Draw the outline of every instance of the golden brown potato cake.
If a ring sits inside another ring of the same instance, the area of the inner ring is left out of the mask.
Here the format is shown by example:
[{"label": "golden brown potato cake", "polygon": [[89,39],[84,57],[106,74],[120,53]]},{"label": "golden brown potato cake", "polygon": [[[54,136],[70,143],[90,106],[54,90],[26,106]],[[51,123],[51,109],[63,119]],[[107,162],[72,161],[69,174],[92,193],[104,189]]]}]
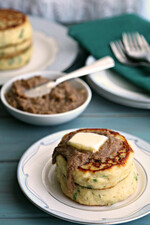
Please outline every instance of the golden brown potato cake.
[{"label": "golden brown potato cake", "polygon": [[20,43],[27,39],[31,38],[32,34],[32,28],[28,18],[24,13],[11,9],[0,9],[0,47],[2,47]]}]

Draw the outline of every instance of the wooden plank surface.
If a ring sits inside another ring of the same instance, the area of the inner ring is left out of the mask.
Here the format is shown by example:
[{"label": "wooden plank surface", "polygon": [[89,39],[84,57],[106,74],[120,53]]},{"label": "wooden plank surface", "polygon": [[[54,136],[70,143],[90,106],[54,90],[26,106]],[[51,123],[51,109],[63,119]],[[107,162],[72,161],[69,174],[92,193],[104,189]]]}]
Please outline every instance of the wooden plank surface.
[{"label": "wooden plank surface", "polygon": [[[57,223],[58,224],[62,223],[67,225],[68,223],[47,214],[39,209],[30,202],[22,192],[17,182],[16,176],[17,164],[18,163],[12,162],[7,163],[0,163],[0,172],[1,170],[0,177],[0,200],[1,198],[0,205],[0,224],[32,224],[49,224],[47,223],[53,224]],[[146,222],[150,220],[150,214],[142,219],[130,223],[133,225],[139,225],[141,220],[143,225],[150,224]]]},{"label": "wooden plank surface", "polygon": [[[18,160],[27,148],[35,142],[43,137],[61,130],[72,129],[72,128],[97,127],[108,128],[125,132],[129,133],[145,140],[145,141],[149,141],[150,127],[150,117],[148,116],[140,117],[138,114],[135,118],[134,114],[126,117],[125,116],[109,117],[79,117],[73,121],[69,123],[60,126],[46,127],[47,128],[33,126],[21,123],[12,118],[3,119],[0,123],[1,124],[0,129],[0,161],[5,160],[3,161],[14,160]],[[7,128],[9,124],[9,129]]]},{"label": "wooden plank surface", "polygon": [[46,126],[48,127],[30,125],[17,120],[8,113],[4,108],[2,104],[0,104],[0,161],[5,161],[9,160],[11,161],[18,160],[26,149],[35,142],[47,135],[63,130],[75,128],[86,127],[100,127],[113,129],[122,131],[127,132],[144,139],[145,141],[149,141],[150,125],[150,111],[146,110],[131,108],[119,105],[108,101],[104,99],[98,95],[94,93],[93,98],[89,106],[85,112],[79,117],[74,120],[69,122],[62,125],[54,126]]},{"label": "wooden plank surface", "polygon": [[[19,218],[14,219],[10,218],[11,219],[0,219],[0,224],[5,225],[30,225],[28,224],[37,225],[50,225],[54,224],[61,225],[68,225],[72,224],[73,225],[73,223],[72,223],[55,218],[51,219],[52,218],[28,218],[30,219],[25,218],[17,219]],[[146,217],[139,219],[138,220],[127,223],[123,223],[120,225],[149,225],[150,217],[150,216],[146,216]]]},{"label": "wooden plank surface", "polygon": [[[113,129],[129,133],[150,142],[150,111],[141,109],[130,108],[113,103],[101,97],[95,93],[93,93],[93,98],[88,108],[81,116],[70,122],[59,126],[52,126],[44,127],[29,125],[17,120],[10,115],[0,102],[0,174],[0,225],[20,225],[29,224],[33,225],[59,224],[67,225],[72,223],[58,219],[43,212],[31,203],[22,192],[17,182],[16,174],[18,161],[27,148],[35,142],[47,135],[63,130],[74,128],[87,127],[100,127]],[[127,224],[131,225],[150,225],[150,215]]]}]

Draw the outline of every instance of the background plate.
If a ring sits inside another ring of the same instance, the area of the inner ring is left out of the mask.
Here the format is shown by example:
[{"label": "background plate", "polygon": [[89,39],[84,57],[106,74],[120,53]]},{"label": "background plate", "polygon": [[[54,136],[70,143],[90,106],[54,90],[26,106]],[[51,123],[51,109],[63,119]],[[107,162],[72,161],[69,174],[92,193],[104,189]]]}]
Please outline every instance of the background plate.
[{"label": "background plate", "polygon": [[[92,74],[88,77],[88,81],[95,91],[99,93],[101,95],[117,103],[133,107],[150,109],[150,95],[145,93],[144,91],[129,82],[125,79],[114,72],[110,70],[106,70],[96,73]],[[87,58],[86,64],[88,65],[95,61],[95,59],[91,56]]]},{"label": "background plate", "polygon": [[[46,212],[60,218],[74,222],[91,224],[114,224],[121,223],[134,220],[148,214],[150,211],[150,194],[149,196],[150,182],[149,166],[150,156],[150,144],[149,144],[142,140],[129,134],[123,133],[121,132],[127,139],[130,143],[134,149],[135,153],[135,161],[139,175],[138,187],[135,193],[127,199],[123,201],[107,207],[93,207],[83,206],[79,204],[74,202],[63,195],[58,184],[54,174],[54,168],[56,167],[51,165],[51,158],[54,147],[57,145],[63,135],[71,131],[72,130],[67,130],[50,135],[40,140],[30,147],[25,153],[22,157],[19,163],[18,168],[18,181],[22,190],[33,203]],[[51,179],[50,186],[47,182],[47,176],[50,176]],[[48,188],[45,188],[45,183],[48,184]],[[49,173],[49,169],[51,166],[50,175]],[[43,181],[42,178],[42,172],[43,174]]]},{"label": "background plate", "polygon": [[67,28],[61,25],[51,22],[47,20],[30,16],[30,21],[32,25],[34,33],[33,36],[33,55],[30,62],[26,65],[20,69],[4,71],[0,71],[0,85],[4,84],[7,81],[11,78],[15,76],[34,71],[46,69],[47,70],[52,70],[63,71],[67,69],[72,64],[76,57],[78,53],[79,47],[78,49],[78,44],[71,38],[67,35]]}]

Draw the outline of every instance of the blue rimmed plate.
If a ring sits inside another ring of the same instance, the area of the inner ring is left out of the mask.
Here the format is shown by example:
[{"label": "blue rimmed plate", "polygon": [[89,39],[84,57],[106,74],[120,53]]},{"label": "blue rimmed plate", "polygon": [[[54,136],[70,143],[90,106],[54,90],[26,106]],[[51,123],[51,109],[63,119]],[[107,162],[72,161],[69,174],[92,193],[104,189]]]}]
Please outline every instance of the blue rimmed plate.
[{"label": "blue rimmed plate", "polygon": [[71,131],[72,130],[66,130],[48,136],[40,140],[34,144],[25,152],[20,161],[18,167],[18,181],[20,186],[22,190],[29,199],[37,206],[47,213],[68,221],[80,223],[85,224],[117,224],[134,220],[142,217],[150,213],[150,197],[149,193],[150,187],[150,174],[149,172],[150,168],[149,164],[150,160],[150,144],[136,137],[126,133],[120,132],[121,134],[125,136],[130,144],[133,148],[135,152],[135,162],[139,176],[138,186],[136,192],[131,196],[127,199],[121,202],[115,204],[111,206],[102,207],[98,207],[84,206],[72,201],[63,195],[60,188],[55,176],[54,169],[55,171],[55,166],[51,164],[52,153],[55,147],[59,142],[63,135]]}]

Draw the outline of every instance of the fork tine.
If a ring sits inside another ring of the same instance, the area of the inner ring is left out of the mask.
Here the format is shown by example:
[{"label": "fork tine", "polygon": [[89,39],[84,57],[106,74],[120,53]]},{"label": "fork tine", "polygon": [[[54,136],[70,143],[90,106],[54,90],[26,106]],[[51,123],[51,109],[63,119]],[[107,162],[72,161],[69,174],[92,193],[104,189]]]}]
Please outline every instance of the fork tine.
[{"label": "fork tine", "polygon": [[120,40],[118,41],[116,41],[116,45],[119,51],[123,58],[124,56],[125,58],[125,55],[123,51],[123,46]]},{"label": "fork tine", "polygon": [[150,51],[150,47],[148,43],[143,35],[141,35],[141,37],[143,44],[148,51]]},{"label": "fork tine", "polygon": [[145,36],[141,35],[137,32],[136,34],[137,40],[142,50],[144,47],[146,50],[150,51],[150,47],[148,43],[144,37]]},{"label": "fork tine", "polygon": [[124,52],[125,49],[122,43],[122,41],[118,40],[119,41],[111,42],[110,41],[110,46],[112,50],[112,51],[117,59],[117,60],[123,64],[131,66],[137,66],[137,64],[133,62],[130,61],[126,56]]},{"label": "fork tine", "polygon": [[129,59],[126,55],[126,50],[121,40],[117,40],[119,41],[110,42],[110,46],[112,50],[112,51],[117,59],[117,60],[123,64],[130,66],[140,66],[142,65],[150,67],[150,64],[145,62],[135,62]]},{"label": "fork tine", "polygon": [[119,44],[119,41],[114,41],[116,42],[111,42],[110,45],[113,52],[118,61],[124,64],[129,65],[130,63],[130,61],[129,63],[125,55],[121,46],[121,44]]},{"label": "fork tine", "polygon": [[113,45],[113,48],[118,56],[119,57],[124,57],[123,50],[122,52],[121,48],[119,44],[119,41],[115,41],[112,45]]},{"label": "fork tine", "polygon": [[115,42],[110,42],[110,46],[116,58],[119,60],[120,56],[120,53],[119,53],[117,48]]},{"label": "fork tine", "polygon": [[123,33],[122,37],[125,48],[129,51],[130,49],[130,44],[128,40],[128,36],[127,33]]},{"label": "fork tine", "polygon": [[139,50],[140,48],[140,47],[137,40],[136,35],[135,34],[137,33],[127,33],[127,40],[130,47],[130,50]]},{"label": "fork tine", "polygon": [[133,39],[133,34],[127,33],[123,33],[122,37],[123,39],[123,41],[125,48],[127,51],[134,50],[138,47],[137,46],[134,40]]},{"label": "fork tine", "polygon": [[135,46],[133,41],[132,34],[128,33],[127,35],[130,48],[131,49],[135,49]]},{"label": "fork tine", "polygon": [[137,39],[136,33],[134,33],[132,34],[132,38],[135,48],[135,50],[140,50],[141,49]]},{"label": "fork tine", "polygon": [[122,59],[123,57],[126,62],[130,60],[128,59],[127,58],[127,57],[125,53],[125,48],[121,40],[118,40],[117,42],[117,46],[120,53],[122,57]]},{"label": "fork tine", "polygon": [[119,45],[123,55],[125,56],[125,52],[124,54],[125,49],[123,45],[121,40],[119,40],[118,43]]},{"label": "fork tine", "polygon": [[118,61],[123,62],[123,59],[121,54],[116,45],[117,41],[113,42],[110,42],[110,46],[115,56],[118,60]]},{"label": "fork tine", "polygon": [[142,50],[143,45],[142,42],[143,44],[141,37],[141,36],[137,31],[136,34],[135,34],[138,42]]}]

